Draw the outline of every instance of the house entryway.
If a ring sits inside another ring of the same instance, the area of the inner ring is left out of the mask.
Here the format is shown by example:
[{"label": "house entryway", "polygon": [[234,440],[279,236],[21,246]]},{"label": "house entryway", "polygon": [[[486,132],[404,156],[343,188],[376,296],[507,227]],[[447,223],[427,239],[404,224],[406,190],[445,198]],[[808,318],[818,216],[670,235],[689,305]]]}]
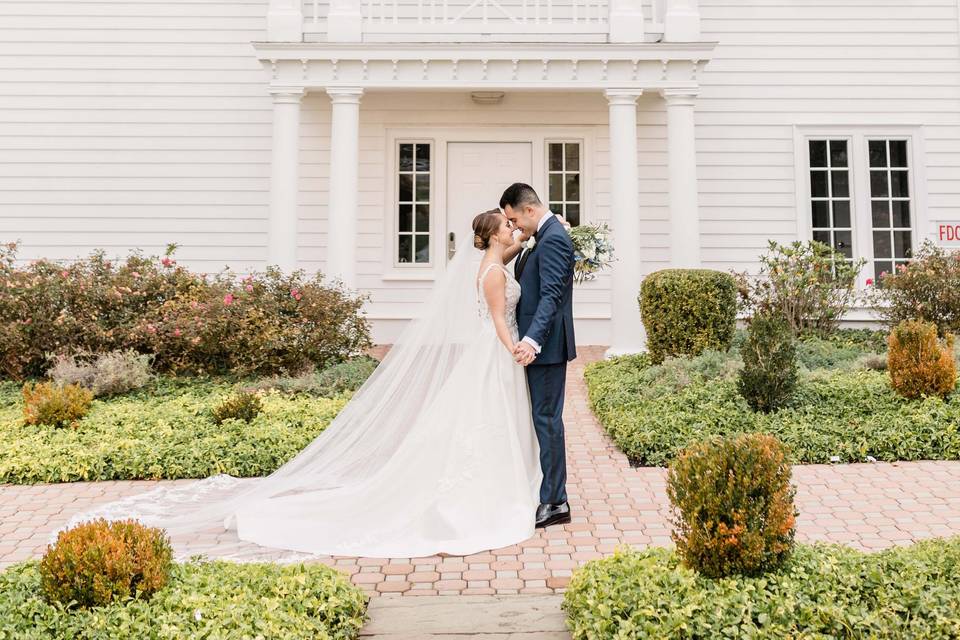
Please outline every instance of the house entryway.
[{"label": "house entryway", "polygon": [[532,142],[450,142],[447,146],[447,182],[446,189],[447,221],[447,257],[452,257],[452,250],[465,233],[471,236],[471,222],[478,213],[497,207],[503,190],[515,181],[531,183],[532,171]]}]

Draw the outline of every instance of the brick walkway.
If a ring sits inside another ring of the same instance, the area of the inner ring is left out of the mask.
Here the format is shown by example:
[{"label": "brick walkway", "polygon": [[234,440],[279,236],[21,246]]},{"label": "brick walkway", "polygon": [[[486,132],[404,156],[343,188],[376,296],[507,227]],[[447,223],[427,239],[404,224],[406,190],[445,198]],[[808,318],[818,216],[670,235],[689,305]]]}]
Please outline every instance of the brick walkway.
[{"label": "brick walkway", "polygon": [[[436,557],[409,559],[333,558],[321,560],[350,575],[353,581],[371,593],[400,593],[411,595],[554,593],[564,588],[574,567],[613,551],[618,543],[641,546],[670,544],[664,470],[653,468],[633,469],[610,442],[589,410],[582,374],[584,364],[602,358],[603,348],[587,347],[570,369],[565,416],[568,454],[568,491],[575,518],[571,524],[551,528],[518,545],[465,557]],[[960,534],[960,462],[922,462],[918,463],[795,467],[794,480],[798,487],[798,539],[841,542],[865,549],[878,549],[934,536]],[[96,504],[153,488],[155,482],[107,482],[28,486],[0,486],[0,567],[43,553],[49,533],[73,515]]]}]

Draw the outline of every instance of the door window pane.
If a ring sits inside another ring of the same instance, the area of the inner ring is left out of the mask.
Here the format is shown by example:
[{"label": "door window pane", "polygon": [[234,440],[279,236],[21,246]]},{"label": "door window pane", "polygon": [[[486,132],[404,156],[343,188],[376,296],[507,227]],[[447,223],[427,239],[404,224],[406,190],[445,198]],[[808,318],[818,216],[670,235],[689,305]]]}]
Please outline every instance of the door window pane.
[{"label": "door window pane", "polygon": [[548,144],[548,200],[550,209],[553,213],[560,214],[573,226],[580,225],[581,191],[581,144],[577,142],[553,142]]},{"label": "door window pane", "polygon": [[397,151],[397,229],[398,235],[396,261],[400,263],[430,263],[430,240],[431,226],[430,221],[431,179],[431,143],[399,143]]},{"label": "door window pane", "polygon": [[911,259],[913,234],[911,222],[908,153],[906,140],[870,140],[868,144],[870,159],[870,195],[873,227],[874,275],[878,277],[883,272],[890,272]]},{"label": "door window pane", "polygon": [[850,191],[849,147],[847,139],[809,140],[810,160],[811,227],[813,239],[832,247],[847,259],[852,259],[854,255]]}]

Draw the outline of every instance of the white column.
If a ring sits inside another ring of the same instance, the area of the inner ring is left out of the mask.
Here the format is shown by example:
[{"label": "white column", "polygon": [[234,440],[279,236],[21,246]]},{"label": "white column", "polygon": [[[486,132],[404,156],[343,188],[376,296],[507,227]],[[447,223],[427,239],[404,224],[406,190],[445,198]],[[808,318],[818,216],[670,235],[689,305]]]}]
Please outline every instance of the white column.
[{"label": "white column", "polygon": [[666,8],[664,20],[664,42],[694,42],[700,40],[701,33],[698,0],[666,0]]},{"label": "white column", "polygon": [[640,316],[638,298],[641,281],[638,154],[637,131],[637,101],[641,90],[606,90],[609,107],[610,174],[612,230],[616,259],[612,267],[611,342],[607,356],[641,352],[645,344],[645,335]]},{"label": "white column", "polygon": [[327,90],[332,102],[328,207],[327,244],[327,276],[339,278],[349,287],[355,287],[356,243],[356,221],[358,213],[359,151],[359,106],[363,90],[359,88],[339,88]]},{"label": "white column", "polygon": [[697,91],[690,89],[665,89],[661,92],[666,102],[668,159],[671,265],[680,268],[696,268],[701,266],[700,245],[700,231],[698,207],[698,190],[695,142],[694,107]]},{"label": "white column", "polygon": [[267,42],[302,42],[302,36],[303,20],[301,0],[269,0],[267,19]]},{"label": "white column", "polygon": [[362,42],[362,23],[361,0],[330,0],[327,22],[327,42]]},{"label": "white column", "polygon": [[644,18],[641,0],[610,0],[609,7],[609,25],[608,42],[613,43],[638,43],[644,41]]},{"label": "white column", "polygon": [[299,168],[299,138],[300,106],[303,90],[298,88],[272,90],[273,106],[271,169],[267,263],[278,265],[283,271],[292,271],[296,266],[298,186]]}]

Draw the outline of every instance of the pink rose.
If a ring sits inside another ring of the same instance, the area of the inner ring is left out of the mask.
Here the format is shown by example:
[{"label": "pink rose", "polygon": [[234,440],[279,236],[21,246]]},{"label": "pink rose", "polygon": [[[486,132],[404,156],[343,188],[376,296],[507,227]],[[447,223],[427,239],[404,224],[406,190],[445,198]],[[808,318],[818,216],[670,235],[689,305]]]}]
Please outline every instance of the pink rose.
[{"label": "pink rose", "polygon": [[174,331],[174,336],[179,337],[181,334],[181,330],[178,328],[177,327]]},{"label": "pink rose", "polygon": [[252,292],[254,288],[253,285],[249,284],[247,284],[245,288],[247,292]]},{"label": "pink rose", "polygon": [[168,257],[164,257],[161,261],[162,265],[165,267],[169,267],[173,265],[175,263]]},{"label": "pink rose", "polygon": [[139,272],[133,271],[131,275],[136,278],[139,278],[140,276]]},{"label": "pink rose", "polygon": [[69,276],[69,272],[67,270],[63,270],[61,273],[62,277],[66,278],[67,277]]},{"label": "pink rose", "polygon": [[881,271],[881,272],[879,275],[880,278],[882,278],[886,276],[887,274],[887,272],[885,271]]},{"label": "pink rose", "polygon": [[229,293],[224,297],[224,301],[223,299],[225,305],[229,305],[233,303],[234,297],[231,293]]},{"label": "pink rose", "polygon": [[298,289],[294,288],[295,289],[292,289],[290,293],[292,297],[296,300],[300,300],[302,296]]}]

